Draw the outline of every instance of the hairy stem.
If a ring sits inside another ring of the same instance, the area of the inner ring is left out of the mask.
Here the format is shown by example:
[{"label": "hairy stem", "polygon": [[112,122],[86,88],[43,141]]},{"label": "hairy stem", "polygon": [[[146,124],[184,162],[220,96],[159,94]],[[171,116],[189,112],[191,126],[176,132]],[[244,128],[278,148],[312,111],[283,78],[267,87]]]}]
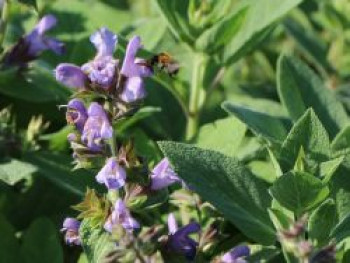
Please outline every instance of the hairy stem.
[{"label": "hairy stem", "polygon": [[10,13],[10,0],[4,0],[1,14],[0,27],[0,48],[2,49],[3,42],[5,38],[6,31],[7,25],[9,19]]}]

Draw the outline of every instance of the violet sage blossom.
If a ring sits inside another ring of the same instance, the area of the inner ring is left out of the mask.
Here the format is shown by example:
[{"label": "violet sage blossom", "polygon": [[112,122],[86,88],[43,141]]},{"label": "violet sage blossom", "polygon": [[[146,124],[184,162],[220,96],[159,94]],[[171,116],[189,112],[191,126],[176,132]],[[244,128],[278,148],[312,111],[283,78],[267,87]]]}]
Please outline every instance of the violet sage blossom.
[{"label": "violet sage blossom", "polygon": [[151,176],[151,189],[154,190],[159,190],[169,186],[170,185],[176,182],[181,182],[177,175],[171,167],[170,164],[169,160],[167,158],[163,158],[154,168],[152,171]]},{"label": "violet sage blossom", "polygon": [[72,64],[66,63],[60,63],[56,68],[55,72],[56,80],[60,82],[66,86],[73,88],[81,89],[85,89],[86,83],[88,82],[88,78],[87,77],[81,69],[77,66]]},{"label": "violet sage blossom", "polygon": [[104,225],[105,230],[111,233],[112,233],[113,227],[117,225],[121,225],[126,231],[130,233],[135,229],[141,228],[138,222],[131,216],[130,212],[123,201],[120,199],[118,200],[117,200],[114,206],[112,213]]},{"label": "violet sage blossom", "polygon": [[18,42],[4,57],[3,61],[5,65],[9,66],[14,65],[25,66],[29,62],[33,60],[39,56],[42,52],[46,50],[50,50],[59,55],[63,54],[65,50],[63,43],[54,38],[46,36],[45,33],[57,25],[57,19],[52,15],[44,15],[35,27],[29,34],[22,37]]},{"label": "violet sage blossom", "polygon": [[117,36],[107,29],[108,28],[103,27],[90,36],[90,40],[97,50],[97,54],[93,60],[85,64],[80,67],[72,64],[66,63],[59,64],[56,68],[56,80],[67,86],[84,90],[87,83],[100,87],[106,90],[110,88],[116,81],[117,77],[116,71],[118,64],[118,60],[114,59],[113,56],[114,51],[117,44]]},{"label": "violet sage blossom", "polygon": [[121,74],[127,78],[121,94],[120,93],[120,98],[125,102],[130,103],[142,99],[146,96],[146,92],[144,88],[144,84],[143,77],[149,77],[154,73],[146,66],[142,65],[143,60],[136,57],[136,54],[139,49],[142,48],[141,41],[140,37],[136,36],[129,41],[126,51],[125,56],[121,70]]},{"label": "violet sage blossom", "polygon": [[56,18],[52,15],[47,15],[41,18],[41,19],[32,31],[28,34],[22,37],[4,56],[2,61],[5,67],[16,65],[22,68],[26,67],[27,63],[37,58],[42,52],[46,50],[50,50],[59,55],[63,54],[65,50],[64,44],[60,41],[54,38],[46,36],[46,32],[53,28],[57,22]]},{"label": "violet sage blossom", "polygon": [[117,158],[112,157],[107,160],[107,161],[105,165],[100,171],[97,175],[96,178],[97,182],[101,184],[105,184],[108,189],[118,189],[124,186],[126,178],[126,172],[124,168],[120,165],[118,163],[116,159]]},{"label": "violet sage blossom", "polygon": [[113,134],[113,129],[108,118],[107,114],[101,105],[93,101],[90,105],[88,109],[88,117],[85,123],[84,128],[82,134],[82,140],[84,144],[86,144],[89,149],[94,150],[100,150],[103,141],[112,138]]},{"label": "violet sage blossom", "polygon": [[81,243],[80,237],[79,236],[79,232],[80,222],[77,220],[73,218],[66,218],[63,223],[63,226],[61,230],[63,232],[65,232],[65,242],[69,245],[80,245]]},{"label": "violet sage blossom", "polygon": [[171,213],[168,217],[168,222],[169,238],[167,242],[167,245],[169,249],[184,256],[189,260],[193,260],[196,254],[196,250],[198,243],[189,237],[189,235],[200,231],[200,225],[196,222],[192,222],[187,225],[182,227],[183,228],[178,228],[175,216]]},{"label": "violet sage blossom", "polygon": [[248,246],[243,245],[235,247],[226,253],[222,256],[221,261],[223,263],[244,263],[248,262],[243,258],[250,255],[250,250]]},{"label": "violet sage blossom", "polygon": [[117,43],[117,35],[114,34],[106,28],[103,27],[91,35],[90,38],[91,43],[96,47],[97,53],[96,57],[91,61],[85,64],[81,67],[82,71],[87,74],[91,82],[101,86],[102,88],[106,89],[110,88],[111,84],[116,80],[116,69],[118,65],[118,60],[113,59],[113,54],[115,50]]},{"label": "violet sage blossom", "polygon": [[25,41],[28,46],[28,54],[35,57],[39,55],[42,51],[47,50],[51,50],[59,55],[64,53],[64,44],[61,42],[53,38],[45,36],[45,33],[54,27],[57,23],[57,19],[52,15],[45,15],[39,22],[33,30],[25,37]]},{"label": "violet sage blossom", "polygon": [[71,99],[67,105],[66,119],[69,124],[73,124],[79,132],[83,132],[84,126],[87,120],[88,116],[84,103],[81,100],[77,99]]}]

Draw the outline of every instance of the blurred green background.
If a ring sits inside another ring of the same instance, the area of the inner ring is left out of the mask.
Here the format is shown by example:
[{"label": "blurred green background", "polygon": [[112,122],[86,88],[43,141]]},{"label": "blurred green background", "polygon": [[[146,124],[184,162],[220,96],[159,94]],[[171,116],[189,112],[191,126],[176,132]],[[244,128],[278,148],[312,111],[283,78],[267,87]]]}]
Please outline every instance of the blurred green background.
[{"label": "blurred green background", "polygon": [[[59,231],[63,218],[74,213],[71,206],[81,200],[87,186],[96,187],[93,172],[80,171],[72,172],[71,153],[65,137],[70,131],[66,126],[64,111],[59,109],[57,105],[65,105],[72,91],[55,82],[53,71],[58,63],[67,62],[80,65],[93,58],[95,51],[89,40],[89,35],[103,25],[120,36],[117,57],[124,53],[126,40],[135,35],[140,35],[145,49],[141,55],[147,56],[165,51],[171,54],[181,65],[180,73],[173,79],[164,74],[148,80],[146,86],[148,94],[144,108],[136,117],[117,128],[118,136],[134,136],[137,151],[154,162],[160,159],[160,153],[155,142],[159,140],[185,141],[186,119],[183,103],[188,101],[193,65],[193,53],[186,43],[176,38],[153,0],[37,0],[35,9],[31,0],[11,1],[10,18],[4,43],[5,48],[11,46],[24,34],[30,31],[42,15],[52,13],[58,18],[58,26],[49,34],[65,42],[67,49],[66,55],[59,56],[46,52],[30,66],[30,70],[20,77],[5,71],[0,71],[0,110],[0,142],[1,146],[0,185],[0,262],[78,262],[84,262],[80,248],[66,246]],[[350,4],[348,0],[307,0],[276,22],[260,43],[239,59],[225,63],[214,57],[203,85],[209,88],[199,120],[199,126],[227,116],[221,106],[222,101],[231,100],[272,116],[285,117],[286,113],[278,100],[275,77],[277,58],[281,52],[293,53],[302,58],[324,79],[328,88],[333,89],[348,111],[350,111]],[[207,1],[198,2],[203,20],[194,21],[198,30],[209,27],[223,17],[229,16],[242,1],[235,0]],[[247,144],[259,151],[259,143],[250,140],[247,133]]]}]

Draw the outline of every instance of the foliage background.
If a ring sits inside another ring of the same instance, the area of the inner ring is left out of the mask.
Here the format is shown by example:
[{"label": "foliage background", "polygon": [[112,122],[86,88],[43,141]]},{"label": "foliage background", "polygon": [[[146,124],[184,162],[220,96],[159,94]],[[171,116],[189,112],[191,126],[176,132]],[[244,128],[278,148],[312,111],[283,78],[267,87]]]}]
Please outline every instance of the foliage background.
[{"label": "foliage background", "polygon": [[[154,163],[160,159],[161,153],[157,146],[156,141],[186,141],[187,103],[190,99],[190,89],[194,67],[194,54],[187,46],[198,32],[213,25],[222,17],[230,17],[241,1],[222,0],[215,4],[218,9],[203,10],[209,14],[195,29],[187,35],[176,38],[173,31],[153,0],[41,0],[33,1],[11,1],[11,11],[4,46],[9,47],[34,26],[40,15],[53,13],[60,21],[51,34],[66,43],[68,52],[63,56],[56,56],[48,52],[33,64],[30,72],[31,82],[27,81],[7,72],[0,72],[0,108],[11,107],[11,126],[22,143],[17,157],[3,150],[0,168],[0,262],[78,262],[84,262],[80,249],[65,246],[59,231],[63,218],[67,215],[75,215],[70,206],[80,201],[88,185],[95,187],[94,174],[84,171],[72,172],[70,149],[65,137],[69,132],[64,119],[64,113],[56,107],[66,103],[71,91],[55,82],[52,71],[57,64],[64,61],[80,65],[93,57],[94,50],[87,37],[100,26],[106,26],[121,36],[117,53],[124,53],[126,39],[136,34],[142,37],[146,55],[166,50],[180,62],[181,68],[179,75],[174,80],[165,75],[157,76],[147,82],[148,95],[141,113],[131,121],[117,128],[119,136],[133,135],[139,153],[148,157]],[[350,5],[346,0],[309,0],[302,3],[272,24],[262,41],[252,40],[256,44],[236,58],[226,57],[227,52],[212,60],[201,85],[208,88],[206,98],[197,121],[200,128],[191,142],[205,148],[218,150],[230,156],[235,156],[247,165],[252,173],[267,183],[275,181],[273,164],[260,137],[283,139],[288,131],[278,130],[277,120],[283,121],[290,117],[295,121],[302,115],[291,111],[281,105],[276,80],[277,63],[280,53],[291,54],[302,59],[322,78],[326,88],[332,92],[348,113],[350,109],[349,79],[350,71]],[[271,10],[281,11],[270,1],[264,1],[256,7],[256,20],[251,20],[251,28],[272,16]],[[217,50],[240,44],[224,39],[209,40],[210,46],[204,41],[196,43],[209,54]],[[33,129],[28,128],[31,118],[40,115],[49,124],[48,128],[33,135]],[[261,120],[260,126],[254,121],[256,111],[274,117],[275,121],[268,125],[269,118]],[[234,103],[226,106],[238,118],[223,119],[229,115],[220,106],[226,100]],[[284,65],[292,70],[294,61],[279,59],[279,66]],[[250,131],[240,120],[248,118],[255,125]],[[8,139],[5,130],[9,128],[4,124],[0,140],[5,143]],[[329,126],[329,134],[332,140],[340,129]],[[323,107],[334,110],[332,101],[323,101]],[[292,82],[288,77],[296,73],[291,72],[281,77],[285,83]],[[317,99],[313,94],[307,94],[310,100],[304,108]],[[242,32],[236,39],[244,39]],[[348,181],[344,187],[350,189]],[[207,1],[211,5],[213,1]]]}]

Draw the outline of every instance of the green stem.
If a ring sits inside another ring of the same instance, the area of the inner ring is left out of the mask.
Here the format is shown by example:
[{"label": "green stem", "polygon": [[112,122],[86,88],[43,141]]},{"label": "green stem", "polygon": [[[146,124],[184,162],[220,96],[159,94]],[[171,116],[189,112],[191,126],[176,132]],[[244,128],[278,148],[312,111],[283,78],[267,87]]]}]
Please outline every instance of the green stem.
[{"label": "green stem", "polygon": [[5,38],[6,31],[7,25],[9,19],[10,13],[10,0],[5,0],[3,4],[1,16],[0,25],[0,48],[2,49],[3,42]]},{"label": "green stem", "polygon": [[117,156],[116,149],[116,143],[115,132],[113,129],[112,137],[109,141],[109,143],[111,151],[113,157],[116,157]]},{"label": "green stem", "polygon": [[198,128],[198,122],[201,109],[201,91],[203,91],[202,82],[203,75],[204,71],[205,58],[204,54],[198,53],[194,55],[194,59],[192,76],[190,92],[189,109],[189,113],[187,121],[186,135],[186,139],[189,140],[193,138],[197,132]]},{"label": "green stem", "polygon": [[[109,112],[111,113],[112,117],[110,121],[111,121],[112,129],[112,137],[109,141],[109,144],[112,156],[115,157],[117,157],[116,148],[117,147],[116,142],[116,136],[113,123],[114,113],[113,115],[114,108],[113,110],[113,105],[114,104],[110,103],[108,105]],[[120,80],[119,81],[120,77],[118,80],[118,84]],[[117,87],[119,87],[118,85]]]}]

